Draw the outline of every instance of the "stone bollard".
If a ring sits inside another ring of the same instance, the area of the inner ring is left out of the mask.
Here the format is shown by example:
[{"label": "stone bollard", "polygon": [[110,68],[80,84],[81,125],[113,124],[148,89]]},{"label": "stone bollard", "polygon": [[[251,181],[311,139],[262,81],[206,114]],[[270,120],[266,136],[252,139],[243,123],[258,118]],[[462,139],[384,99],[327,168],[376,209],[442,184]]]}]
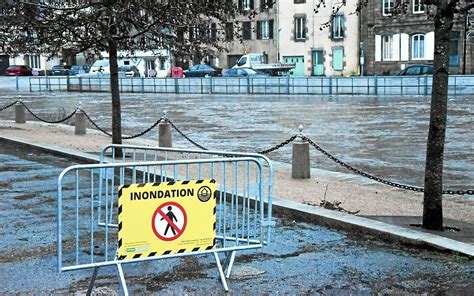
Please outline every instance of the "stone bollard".
[{"label": "stone bollard", "polygon": [[168,121],[166,115],[166,110],[163,117],[163,121],[158,124],[159,133],[158,138],[159,136],[159,147],[172,147],[171,125]]},{"label": "stone bollard", "polygon": [[75,115],[75,135],[85,135],[86,133],[86,117],[84,112],[80,106],[79,109]]},{"label": "stone bollard", "polygon": [[[310,178],[310,166],[309,147],[309,143],[300,139],[293,142],[292,149],[292,179],[306,179]],[[301,124],[299,128],[301,135],[302,129]]]},{"label": "stone bollard", "polygon": [[20,102],[19,102],[15,104],[15,123],[23,124],[26,123],[25,108],[25,106]]}]

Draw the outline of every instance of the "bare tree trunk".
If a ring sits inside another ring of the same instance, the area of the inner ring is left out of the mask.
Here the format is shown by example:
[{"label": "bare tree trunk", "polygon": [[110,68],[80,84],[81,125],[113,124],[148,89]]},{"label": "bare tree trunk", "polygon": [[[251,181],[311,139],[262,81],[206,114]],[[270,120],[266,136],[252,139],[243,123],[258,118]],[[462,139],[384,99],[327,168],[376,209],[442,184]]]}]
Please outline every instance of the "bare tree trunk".
[{"label": "bare tree trunk", "polygon": [[423,228],[434,230],[443,230],[443,224],[442,193],[443,187],[443,161],[445,138],[447,115],[448,81],[450,36],[453,24],[454,15],[451,7],[445,4],[438,6],[434,22],[435,24],[435,33],[434,70],[432,88],[430,120],[425,169],[425,173],[423,219]]},{"label": "bare tree trunk", "polygon": [[118,66],[117,47],[113,41],[109,41],[109,52],[110,74],[110,79],[112,102],[112,144],[122,144],[121,123],[121,108],[119,88]]}]

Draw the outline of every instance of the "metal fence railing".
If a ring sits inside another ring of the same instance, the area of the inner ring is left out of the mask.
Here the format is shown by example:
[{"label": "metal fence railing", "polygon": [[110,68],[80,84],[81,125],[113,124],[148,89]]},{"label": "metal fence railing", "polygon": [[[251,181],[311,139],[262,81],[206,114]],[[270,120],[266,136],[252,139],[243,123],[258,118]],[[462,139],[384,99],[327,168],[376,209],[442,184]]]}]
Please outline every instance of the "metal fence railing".
[{"label": "metal fence railing", "polygon": [[[224,290],[228,290],[226,279],[230,276],[236,253],[244,250],[259,249],[270,240],[269,230],[272,225],[271,201],[272,165],[265,156],[230,152],[183,150],[168,148],[156,148],[121,145],[109,145],[101,152],[101,164],[77,165],[64,169],[58,180],[57,211],[57,263],[59,272],[94,268],[88,293],[92,290],[99,267],[116,266],[124,295],[128,295],[122,265],[129,263],[203,254],[214,255]],[[175,186],[202,186],[203,182],[209,182],[207,189],[214,187],[208,195],[206,200],[202,200],[198,190],[197,195],[157,197],[162,200],[144,198],[146,193],[153,194],[158,187]],[[170,207],[172,203],[177,217],[180,208],[182,216],[174,222],[161,208]],[[155,234],[136,240],[136,233],[145,230],[150,233],[152,227]],[[138,198],[141,208],[137,210],[135,202],[129,201],[141,191]],[[173,230],[168,233],[168,227],[159,230],[159,222],[166,226],[166,220]],[[181,234],[190,236],[174,243],[169,241],[178,238]],[[195,234],[203,231],[208,235],[202,237]],[[223,265],[218,255],[225,255]],[[161,216],[155,218],[157,211]],[[129,215],[135,209],[135,215]],[[153,217],[149,214],[155,211]]]},{"label": "metal fence railing", "polygon": [[[397,76],[333,77],[277,77],[255,78],[232,78],[220,77],[198,78],[119,78],[120,92],[137,93],[211,94],[295,94],[344,95],[430,95],[432,85],[432,76]],[[29,91],[66,91],[89,92],[110,92],[110,82],[108,76],[96,76],[72,77],[54,76],[50,77],[29,77]],[[474,75],[457,75],[449,77],[449,95],[474,94]]]}]

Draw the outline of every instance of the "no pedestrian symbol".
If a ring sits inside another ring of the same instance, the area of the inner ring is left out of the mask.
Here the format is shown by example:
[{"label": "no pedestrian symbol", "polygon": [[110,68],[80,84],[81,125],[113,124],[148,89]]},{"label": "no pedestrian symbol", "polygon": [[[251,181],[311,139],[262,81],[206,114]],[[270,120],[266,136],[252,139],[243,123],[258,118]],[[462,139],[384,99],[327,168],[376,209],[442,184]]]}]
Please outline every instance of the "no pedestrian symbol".
[{"label": "no pedestrian symbol", "polygon": [[175,202],[167,202],[157,207],[153,215],[152,220],[152,227],[153,231],[158,238],[164,241],[172,241],[176,239],[181,236],[185,230],[187,222],[187,216],[185,211],[183,207],[179,204]]}]

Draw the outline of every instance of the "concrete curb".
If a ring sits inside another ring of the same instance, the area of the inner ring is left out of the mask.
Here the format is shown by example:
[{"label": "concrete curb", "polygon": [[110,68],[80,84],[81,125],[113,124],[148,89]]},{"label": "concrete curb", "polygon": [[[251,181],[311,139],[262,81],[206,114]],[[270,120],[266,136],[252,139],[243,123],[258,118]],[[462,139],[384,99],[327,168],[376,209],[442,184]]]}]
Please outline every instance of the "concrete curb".
[{"label": "concrete curb", "polygon": [[[357,232],[375,236],[380,239],[397,242],[409,245],[421,247],[430,247],[438,250],[449,251],[462,254],[470,258],[474,258],[474,246],[468,244],[433,234],[394,225],[362,217],[347,214],[318,207],[297,203],[292,201],[273,198],[273,212],[274,214],[288,217],[333,228],[341,229],[352,233]],[[70,149],[61,148],[56,146],[36,144],[19,139],[8,137],[0,136],[0,141],[4,141],[23,146],[40,151],[45,151],[52,154],[69,158],[84,163],[99,163],[99,156]]]},{"label": "concrete curb", "polygon": [[274,198],[273,203],[273,212],[277,215],[283,215],[295,219],[302,220],[321,225],[333,228],[342,229],[352,233],[357,232],[376,236],[377,238],[409,245],[423,247],[430,247],[438,250],[456,252],[474,259],[474,246],[458,241],[433,234],[394,225],[374,220],[367,218],[343,213],[322,208],[298,203],[291,201]]}]

